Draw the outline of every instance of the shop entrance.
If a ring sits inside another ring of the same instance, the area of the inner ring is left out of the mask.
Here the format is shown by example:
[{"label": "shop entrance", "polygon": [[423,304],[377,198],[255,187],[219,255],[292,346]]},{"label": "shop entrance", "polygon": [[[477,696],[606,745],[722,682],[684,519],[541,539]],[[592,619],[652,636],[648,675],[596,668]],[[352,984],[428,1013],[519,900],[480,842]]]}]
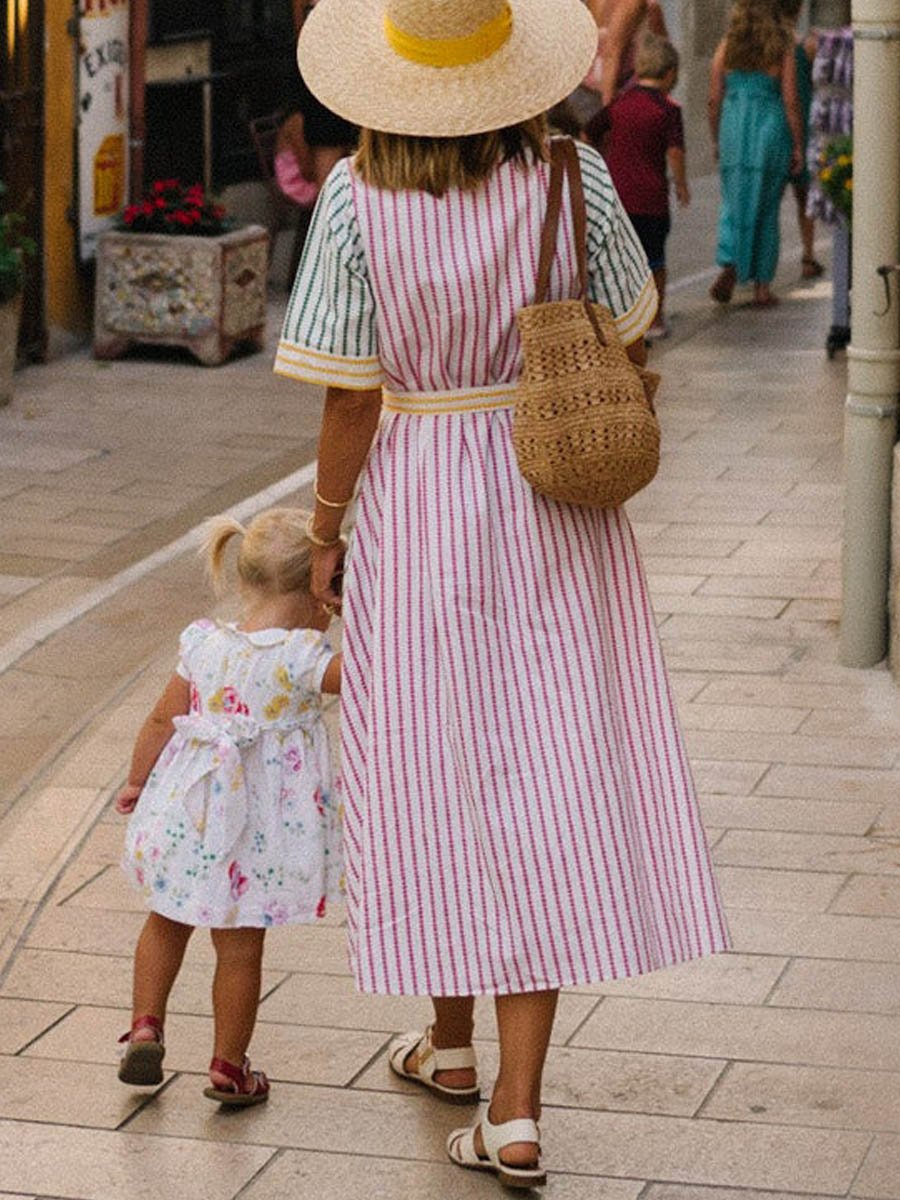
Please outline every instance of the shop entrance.
[{"label": "shop entrance", "polygon": [[26,233],[37,243],[38,253],[29,264],[19,345],[21,353],[31,359],[44,359],[46,352],[46,326],[43,301],[43,170],[44,4],[38,0],[4,0],[0,6],[0,176],[8,190],[4,203],[8,209],[22,213],[26,221]]}]

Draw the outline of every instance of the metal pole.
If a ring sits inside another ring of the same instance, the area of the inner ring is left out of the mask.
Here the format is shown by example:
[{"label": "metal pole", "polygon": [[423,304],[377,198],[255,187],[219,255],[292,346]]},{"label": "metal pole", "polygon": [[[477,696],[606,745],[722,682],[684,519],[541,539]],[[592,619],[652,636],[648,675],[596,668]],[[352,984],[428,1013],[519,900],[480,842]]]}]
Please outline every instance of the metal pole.
[{"label": "metal pole", "polygon": [[897,431],[900,384],[900,300],[896,278],[891,281],[890,304],[886,307],[884,279],[877,268],[900,259],[900,0],[853,0],[854,64],[854,171],[852,328],[848,359],[848,393],[845,416],[845,507],[843,557],[843,615],[841,627],[841,661],[848,666],[867,667],[878,663],[887,654],[892,460]]}]

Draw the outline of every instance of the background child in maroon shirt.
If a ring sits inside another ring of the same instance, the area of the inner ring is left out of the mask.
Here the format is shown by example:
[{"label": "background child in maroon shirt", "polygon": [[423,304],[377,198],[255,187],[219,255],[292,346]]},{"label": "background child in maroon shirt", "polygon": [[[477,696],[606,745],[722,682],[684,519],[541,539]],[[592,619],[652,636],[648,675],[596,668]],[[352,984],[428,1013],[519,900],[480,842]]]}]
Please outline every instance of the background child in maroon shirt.
[{"label": "background child in maroon shirt", "polygon": [[639,45],[636,58],[636,82],[625,88],[586,128],[587,139],[604,154],[612,179],[645,251],[657,285],[660,299],[658,314],[646,337],[651,341],[668,335],[664,311],[666,279],[665,243],[671,227],[669,204],[669,175],[670,171],[679,203],[684,207],[691,201],[687,180],[681,107],[668,95],[678,81],[678,53],[669,41],[648,35]]}]

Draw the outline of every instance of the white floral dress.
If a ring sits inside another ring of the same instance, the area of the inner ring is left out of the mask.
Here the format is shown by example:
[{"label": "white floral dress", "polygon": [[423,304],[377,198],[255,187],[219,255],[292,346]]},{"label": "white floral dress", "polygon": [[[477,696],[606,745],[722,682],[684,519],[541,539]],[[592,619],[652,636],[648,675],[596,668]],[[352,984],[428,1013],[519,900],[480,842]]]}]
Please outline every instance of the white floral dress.
[{"label": "white floral dress", "polygon": [[309,629],[245,631],[203,619],[190,625],[181,635],[178,673],[190,683],[190,713],[175,718],[175,732],[148,778],[127,831],[122,868],[153,911],[185,924],[211,927],[264,926],[313,921],[324,916],[326,900],[341,896],[340,816],[333,793],[329,744],[321,713],[321,682],[334,652],[321,632]]}]

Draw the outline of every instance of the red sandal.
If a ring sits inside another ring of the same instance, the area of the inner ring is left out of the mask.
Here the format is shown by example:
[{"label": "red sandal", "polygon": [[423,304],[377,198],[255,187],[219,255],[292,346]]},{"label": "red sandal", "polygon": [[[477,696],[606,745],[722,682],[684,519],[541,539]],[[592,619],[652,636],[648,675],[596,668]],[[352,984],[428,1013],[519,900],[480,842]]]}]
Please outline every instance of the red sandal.
[{"label": "red sandal", "polygon": [[[118,1071],[119,1081],[136,1086],[154,1086],[163,1082],[162,1064],[165,1052],[163,1030],[163,1025],[157,1017],[150,1015],[142,1015],[134,1021],[130,1030],[119,1038],[121,1060]],[[155,1034],[152,1040],[134,1040],[134,1034],[141,1029],[149,1029]]]},{"label": "red sandal", "polygon": [[258,1104],[267,1100],[270,1088],[269,1082],[264,1072],[251,1070],[249,1058],[245,1057],[241,1068],[221,1058],[212,1058],[209,1070],[227,1077],[232,1085],[228,1088],[220,1088],[212,1084],[204,1089],[203,1095],[227,1107],[244,1107]]}]

